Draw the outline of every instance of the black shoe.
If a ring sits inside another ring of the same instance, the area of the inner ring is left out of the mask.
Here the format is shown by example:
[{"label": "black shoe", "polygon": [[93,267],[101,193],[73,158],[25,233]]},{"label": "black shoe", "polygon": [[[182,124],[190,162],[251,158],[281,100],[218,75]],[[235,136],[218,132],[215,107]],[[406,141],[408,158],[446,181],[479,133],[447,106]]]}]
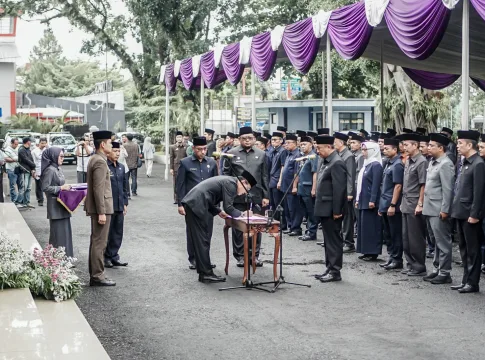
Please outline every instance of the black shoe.
[{"label": "black shoe", "polygon": [[104,267],[107,268],[113,268],[114,265],[113,264],[111,261],[105,261],[104,263]]},{"label": "black shoe", "polygon": [[256,267],[263,267],[263,261],[258,258],[255,259],[256,265]]},{"label": "black shoe", "polygon": [[375,261],[377,261],[378,257],[378,255],[368,255],[364,257],[361,259],[364,261],[370,262]]},{"label": "black shoe", "polygon": [[285,234],[288,234],[292,231],[288,229],[286,229],[282,231],[284,235]]},{"label": "black shoe", "polygon": [[406,275],[411,271],[411,270],[407,268],[402,270],[401,269],[401,274]]},{"label": "black shoe", "polygon": [[43,202],[38,202],[38,206],[41,207],[43,207]]},{"label": "black shoe", "polygon": [[291,231],[291,232],[287,234],[291,237],[298,236],[302,236],[302,231]]},{"label": "black shoe", "polygon": [[320,278],[319,280],[324,283],[330,282],[334,282],[341,281],[342,279],[340,275],[334,275],[330,273],[328,273],[328,274]]},{"label": "black shoe", "polygon": [[138,194],[136,193],[131,194],[134,196],[138,196]]},{"label": "black shoe", "polygon": [[386,270],[394,270],[403,269],[403,265],[402,263],[392,262],[392,263],[384,268]]},{"label": "black shoe", "polygon": [[240,268],[244,267],[244,259],[240,258],[242,259],[237,260],[237,267],[241,267]]},{"label": "black shoe", "polygon": [[452,290],[458,290],[462,289],[465,285],[464,284],[460,284],[458,285],[454,285],[449,288]]},{"label": "black shoe", "polygon": [[114,281],[107,278],[106,278],[102,280],[98,280],[90,279],[90,286],[115,286],[116,284]]},{"label": "black shoe", "polygon": [[316,237],[313,237],[309,235],[302,235],[304,236],[300,236],[299,239],[303,241],[312,241],[316,240]]},{"label": "black shoe", "polygon": [[411,270],[406,274],[409,276],[426,276],[427,274],[426,270],[420,272],[415,270]]},{"label": "black shoe", "polygon": [[477,286],[475,286],[467,284],[463,287],[464,288],[458,289],[459,294],[460,293],[472,293],[479,292],[479,287]]},{"label": "black shoe", "polygon": [[432,252],[427,252],[426,257],[427,258],[434,258],[434,253]]},{"label": "black shoe", "polygon": [[195,270],[196,268],[195,260],[194,262],[190,262],[189,269],[191,270]]},{"label": "black shoe", "polygon": [[389,259],[388,261],[384,263],[380,263],[379,266],[382,268],[384,268],[388,266],[392,263],[392,259]]},{"label": "black shoe", "polygon": [[345,245],[343,248],[343,253],[351,253],[355,252],[355,247],[353,246]]},{"label": "black shoe", "polygon": [[129,195],[128,200],[132,200],[131,195],[130,197]]},{"label": "black shoe", "polygon": [[447,284],[452,283],[452,279],[450,275],[439,275],[432,280],[431,279],[431,284]]},{"label": "black shoe", "polygon": [[198,281],[201,282],[225,282],[226,280],[226,278],[213,274],[208,275],[206,274],[199,274],[199,278]]},{"label": "black shoe", "polygon": [[423,277],[423,280],[429,282],[437,277],[438,277],[439,274],[434,272],[427,275],[428,276]]},{"label": "black shoe", "polygon": [[128,263],[126,262],[122,262],[115,260],[110,261],[112,262],[112,265],[117,266],[124,267],[128,266]]},{"label": "black shoe", "polygon": [[324,242],[323,241],[321,242],[316,242],[316,245],[324,246]]}]

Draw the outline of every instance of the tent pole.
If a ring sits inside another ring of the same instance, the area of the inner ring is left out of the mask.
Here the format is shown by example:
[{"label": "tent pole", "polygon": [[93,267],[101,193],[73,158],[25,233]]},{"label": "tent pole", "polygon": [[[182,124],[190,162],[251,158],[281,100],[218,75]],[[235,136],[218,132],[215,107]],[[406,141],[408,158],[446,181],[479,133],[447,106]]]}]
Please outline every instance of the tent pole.
[{"label": "tent pole", "polygon": [[255,103],[256,97],[255,93],[256,89],[255,85],[256,79],[254,71],[252,67],[251,68],[251,115],[252,123],[251,125],[253,130],[256,131],[256,108]]},{"label": "tent pole", "polygon": [[169,115],[169,100],[170,94],[168,86],[166,85],[166,94],[165,115],[165,164],[166,164],[164,177],[165,181],[168,181],[169,171],[169,120],[170,122]]},{"label": "tent pole", "polygon": [[331,53],[330,40],[328,30],[327,32],[326,54],[327,56],[327,95],[328,109],[327,124],[330,131],[330,135],[334,134],[333,133],[333,108],[332,85],[332,74],[331,57]]},{"label": "tent pole", "polygon": [[[322,127],[326,127],[326,117],[325,94],[325,58],[323,50],[321,54],[322,76]],[[318,129],[318,124],[317,127]]]},{"label": "tent pole", "polygon": [[383,41],[381,41],[381,45],[380,64],[380,82],[381,102],[381,106],[380,113],[381,111],[380,122],[380,131],[383,132],[384,110],[384,71],[383,50]]},{"label": "tent pole", "polygon": [[469,0],[464,0],[463,3],[462,35],[462,102],[462,112],[461,129],[465,130],[469,130]]},{"label": "tent pole", "polygon": [[201,85],[200,92],[200,116],[201,122],[200,135],[203,136],[205,131],[205,104],[204,85],[204,81],[202,77],[201,78],[201,82],[200,87]]}]

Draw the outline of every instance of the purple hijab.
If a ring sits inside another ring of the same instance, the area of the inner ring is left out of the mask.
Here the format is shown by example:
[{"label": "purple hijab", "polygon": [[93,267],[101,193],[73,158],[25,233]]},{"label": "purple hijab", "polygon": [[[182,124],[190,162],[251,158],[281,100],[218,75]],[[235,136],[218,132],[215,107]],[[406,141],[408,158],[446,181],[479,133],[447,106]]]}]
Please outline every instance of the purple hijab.
[{"label": "purple hijab", "polygon": [[57,170],[58,166],[58,160],[59,156],[63,151],[63,149],[58,147],[50,147],[43,151],[41,161],[41,177],[47,167],[51,165],[55,167]]}]

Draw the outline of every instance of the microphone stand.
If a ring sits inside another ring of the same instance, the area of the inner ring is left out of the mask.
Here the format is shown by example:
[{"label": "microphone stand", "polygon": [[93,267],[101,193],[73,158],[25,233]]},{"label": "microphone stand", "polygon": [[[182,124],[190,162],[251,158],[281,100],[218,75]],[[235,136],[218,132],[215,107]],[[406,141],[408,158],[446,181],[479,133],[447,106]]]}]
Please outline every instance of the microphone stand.
[{"label": "microphone stand", "polygon": [[[279,269],[279,276],[278,280],[274,281],[266,282],[258,284],[263,285],[273,284],[274,286],[270,292],[274,293],[281,285],[286,284],[298,286],[311,288],[311,285],[291,282],[286,281],[285,277],[283,275],[283,230],[280,224],[279,228],[280,244],[280,251],[279,258],[280,256]],[[300,177],[299,176],[304,166],[304,163],[299,169],[297,175],[293,179],[290,185],[285,192],[284,195],[279,203],[276,207],[275,212],[272,216],[268,221],[268,226],[271,226],[277,211],[279,214],[279,218],[281,222],[284,210],[281,204],[288,195],[288,191],[293,188],[296,177]]]},{"label": "microphone stand", "polygon": [[[247,218],[246,226],[248,246],[253,243],[250,240],[250,218],[249,220],[250,204],[252,199],[252,195],[241,180],[240,176],[236,174],[232,164],[232,157],[230,157],[228,162],[230,166],[231,171],[240,182],[243,187],[245,191],[246,212]],[[246,281],[242,286],[228,287],[224,288],[220,288],[219,291],[233,290],[238,289],[245,289],[250,290],[254,289],[269,292],[273,292],[270,290],[259,286],[266,283],[253,283],[251,279],[250,273],[249,264],[244,264],[247,265],[249,270],[248,275]],[[251,247],[251,251],[255,251],[257,250]],[[252,259],[252,256],[246,260]]]}]

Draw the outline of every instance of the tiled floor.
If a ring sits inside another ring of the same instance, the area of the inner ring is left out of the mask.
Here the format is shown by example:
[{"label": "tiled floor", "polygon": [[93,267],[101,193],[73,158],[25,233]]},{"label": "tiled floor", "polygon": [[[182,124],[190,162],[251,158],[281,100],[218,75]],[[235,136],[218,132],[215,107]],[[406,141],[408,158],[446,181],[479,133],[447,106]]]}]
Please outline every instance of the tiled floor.
[{"label": "tiled floor", "polygon": [[[32,360],[36,359],[51,360],[63,359],[72,360],[109,360],[109,357],[74,301],[69,301],[58,303],[41,299],[34,300],[28,289],[9,289],[0,291],[0,360]],[[14,205],[9,203],[0,204],[0,228],[5,230],[16,239],[20,241],[22,248],[27,251],[31,251],[35,246],[40,247],[38,243],[21,215]]]}]

